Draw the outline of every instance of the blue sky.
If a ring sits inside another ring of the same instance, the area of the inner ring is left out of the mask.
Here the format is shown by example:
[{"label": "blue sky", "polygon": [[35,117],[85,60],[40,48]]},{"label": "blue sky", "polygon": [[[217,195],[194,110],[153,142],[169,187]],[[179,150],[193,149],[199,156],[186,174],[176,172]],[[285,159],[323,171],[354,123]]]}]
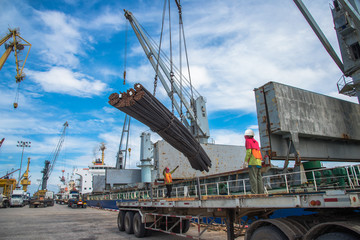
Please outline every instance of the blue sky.
[{"label": "blue sky", "polygon": [[[3,0],[1,6],[0,36],[4,36],[9,28],[20,28],[21,37],[33,44],[24,71],[27,77],[20,85],[19,107],[15,111],[12,106],[16,92],[14,55],[10,56],[0,73],[0,137],[6,139],[0,150],[0,176],[20,166],[21,149],[16,147],[17,141],[32,141],[31,148],[25,148],[23,170],[27,157],[31,158],[30,173],[32,182],[31,191],[37,188],[44,162],[56,147],[64,122],[69,121],[68,132],[61,152],[49,182],[50,188],[56,190],[62,168],[69,174],[74,167],[87,167],[95,157],[100,157],[99,147],[101,142],[106,143],[105,159],[106,165],[114,165],[123,123],[124,114],[107,103],[109,95],[114,92],[124,91],[138,81],[152,91],[154,73],[131,28],[127,32],[127,84],[123,85],[126,21],[122,9],[130,10],[154,40],[159,40],[163,1],[126,0],[90,1],[66,0],[62,1],[20,0]],[[357,101],[337,94],[336,82],[342,74],[326,52],[292,1],[288,0],[266,1],[199,0],[195,1],[182,1],[184,24],[193,84],[200,94],[206,98],[211,137],[215,143],[239,145],[244,144],[243,133],[250,126],[257,132],[256,110],[253,89],[271,81],[275,81],[351,101]],[[338,53],[338,48],[329,6],[330,0],[309,1],[303,0]],[[131,154],[128,168],[133,168],[139,160],[140,133],[149,129],[138,122],[132,121],[130,137]],[[157,92],[157,97],[169,107],[169,101],[160,83]],[[174,2],[172,14],[174,20],[177,13]],[[153,134],[153,141],[160,139]],[[164,42],[164,51],[169,43]],[[0,55],[5,51],[1,47]]]}]

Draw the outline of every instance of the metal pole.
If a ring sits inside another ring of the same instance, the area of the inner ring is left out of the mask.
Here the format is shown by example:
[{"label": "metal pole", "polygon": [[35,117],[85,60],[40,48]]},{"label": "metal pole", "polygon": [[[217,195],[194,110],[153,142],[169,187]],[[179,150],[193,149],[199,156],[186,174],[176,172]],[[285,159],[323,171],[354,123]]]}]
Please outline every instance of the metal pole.
[{"label": "metal pole", "polygon": [[19,174],[17,186],[19,186],[21,175],[22,163],[24,150],[24,146],[23,145],[22,150],[21,160]]},{"label": "metal pole", "polygon": [[24,150],[25,147],[31,147],[31,142],[28,142],[18,141],[18,143],[17,147],[22,147],[22,151],[21,160],[19,174],[17,186],[18,187],[20,183],[22,165]]}]

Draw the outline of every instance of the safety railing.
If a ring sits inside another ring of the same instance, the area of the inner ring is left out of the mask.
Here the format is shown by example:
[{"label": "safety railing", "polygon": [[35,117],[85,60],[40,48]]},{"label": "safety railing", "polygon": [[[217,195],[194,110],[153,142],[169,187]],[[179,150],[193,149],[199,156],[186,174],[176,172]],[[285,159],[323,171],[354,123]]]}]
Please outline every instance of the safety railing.
[{"label": "safety railing", "polygon": [[[280,193],[290,193],[313,192],[335,189],[360,189],[360,165],[350,165],[341,167],[317,169],[305,171],[262,176],[263,180],[265,193],[273,194]],[[178,198],[198,197],[216,195],[241,195],[250,194],[251,188],[249,178],[242,179],[202,183],[200,185],[199,181],[183,182],[179,185],[174,184],[172,191],[172,197]],[[121,199],[127,200],[150,199],[162,199],[166,197],[167,190],[165,185],[154,186],[148,190],[138,190],[128,191],[103,195],[102,197],[96,196],[90,196],[93,200],[112,199],[118,200]]]}]

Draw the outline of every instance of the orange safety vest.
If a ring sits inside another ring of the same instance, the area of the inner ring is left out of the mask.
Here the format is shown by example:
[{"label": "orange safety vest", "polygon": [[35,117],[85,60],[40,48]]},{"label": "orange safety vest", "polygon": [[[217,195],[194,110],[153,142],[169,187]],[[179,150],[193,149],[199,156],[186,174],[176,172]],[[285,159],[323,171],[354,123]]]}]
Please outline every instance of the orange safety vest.
[{"label": "orange safety vest", "polygon": [[170,172],[168,173],[166,173],[164,174],[165,178],[164,179],[166,184],[172,183],[172,176]]},{"label": "orange safety vest", "polygon": [[257,159],[261,159],[262,161],[262,156],[260,151],[256,149],[252,149],[252,153],[255,158]]}]

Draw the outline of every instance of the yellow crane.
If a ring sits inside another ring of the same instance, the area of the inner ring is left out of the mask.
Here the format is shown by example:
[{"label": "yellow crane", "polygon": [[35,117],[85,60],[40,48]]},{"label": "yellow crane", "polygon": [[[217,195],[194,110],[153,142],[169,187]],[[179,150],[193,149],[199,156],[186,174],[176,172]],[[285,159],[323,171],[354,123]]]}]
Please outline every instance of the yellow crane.
[{"label": "yellow crane", "polygon": [[105,148],[106,150],[105,144],[103,141],[100,146],[100,150],[102,151],[102,155],[101,162],[102,160],[102,165],[104,165],[104,154]]},{"label": "yellow crane", "polygon": [[[12,51],[14,51],[15,57],[16,69],[16,73],[17,71],[15,78],[17,83],[19,84],[25,77],[25,73],[24,75],[23,71],[31,46],[31,44],[21,37],[18,29],[9,29],[8,28],[9,32],[4,38],[0,39],[0,45],[1,47],[4,43],[5,45],[5,53],[1,56],[0,61],[0,71]],[[26,56],[24,60],[19,59],[20,52],[25,49],[25,46],[29,46]],[[17,91],[14,103],[14,108],[17,108],[18,104],[17,102],[18,98],[18,89]],[[25,42],[26,43],[21,43],[21,40]],[[22,66],[19,64],[23,61]],[[19,90],[19,86],[18,84],[18,88]]]},{"label": "yellow crane", "polygon": [[27,192],[27,186],[30,185],[31,185],[31,181],[29,179],[29,170],[30,158],[29,156],[28,161],[27,168],[24,174],[23,175],[21,182],[20,182],[23,187],[24,192]]}]

